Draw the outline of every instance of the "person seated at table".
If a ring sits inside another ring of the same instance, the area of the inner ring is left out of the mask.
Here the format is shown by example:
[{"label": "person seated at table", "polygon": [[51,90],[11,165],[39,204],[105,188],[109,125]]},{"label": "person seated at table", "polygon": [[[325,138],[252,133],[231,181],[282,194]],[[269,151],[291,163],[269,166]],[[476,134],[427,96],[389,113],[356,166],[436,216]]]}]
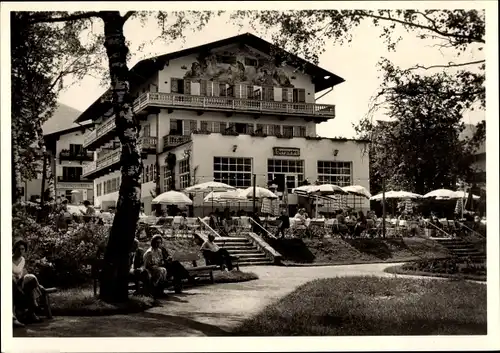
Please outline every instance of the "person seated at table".
[{"label": "person seated at table", "polygon": [[306,223],[306,214],[304,209],[302,208],[301,207],[295,215],[294,218],[295,225],[299,227],[304,227],[305,229]]},{"label": "person seated at table", "polygon": [[358,217],[356,223],[354,231],[354,236],[357,237],[361,236],[362,232],[367,229],[367,220],[363,212],[363,211],[360,210],[358,213]]},{"label": "person seated at table", "polygon": [[35,275],[27,273],[25,266],[26,261],[24,256],[28,248],[27,242],[19,238],[14,242],[13,249],[12,262],[13,318],[14,326],[22,326],[18,312],[23,317],[21,321],[33,323],[40,322],[42,321],[37,315],[41,298],[45,293],[45,288],[40,285]]},{"label": "person seated at table", "polygon": [[286,209],[283,209],[281,214],[279,218],[276,220],[280,223],[278,223],[277,232],[275,236],[280,239],[279,235],[281,232],[281,238],[284,238],[286,230],[289,229],[290,225],[290,220],[288,215]]},{"label": "person seated at table", "polygon": [[89,222],[93,221],[95,216],[96,216],[96,212],[94,208],[93,208],[88,200],[84,200],[83,204],[85,208],[85,212],[81,211],[84,216],[84,218],[85,222]]},{"label": "person seated at table", "polygon": [[226,271],[231,271],[233,268],[233,266],[230,255],[226,249],[221,249],[218,245],[214,243],[215,237],[213,234],[209,234],[207,240],[202,245],[200,249],[202,252],[205,259],[210,263],[214,263],[218,265],[226,266]]}]

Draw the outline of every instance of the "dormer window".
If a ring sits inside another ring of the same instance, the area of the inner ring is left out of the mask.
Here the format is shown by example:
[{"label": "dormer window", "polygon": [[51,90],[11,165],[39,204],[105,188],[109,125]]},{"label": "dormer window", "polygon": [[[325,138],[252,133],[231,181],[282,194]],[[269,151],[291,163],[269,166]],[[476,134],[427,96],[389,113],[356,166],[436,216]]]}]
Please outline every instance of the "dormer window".
[{"label": "dormer window", "polygon": [[228,64],[236,64],[236,57],[234,56],[217,56],[217,60],[219,63]]},{"label": "dormer window", "polygon": [[257,59],[256,59],[245,57],[245,65],[248,66],[252,66],[256,67],[258,64],[258,63]]}]

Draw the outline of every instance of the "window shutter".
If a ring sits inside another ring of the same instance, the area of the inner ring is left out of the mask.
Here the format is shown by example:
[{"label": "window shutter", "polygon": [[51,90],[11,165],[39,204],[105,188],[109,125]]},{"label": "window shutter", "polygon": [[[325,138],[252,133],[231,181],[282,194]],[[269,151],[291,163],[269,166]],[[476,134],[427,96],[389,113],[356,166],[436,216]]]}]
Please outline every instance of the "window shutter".
[{"label": "window shutter", "polygon": [[282,88],[282,100],[283,102],[287,102],[289,101],[288,98],[288,89],[284,88]]},{"label": "window shutter", "polygon": [[288,97],[287,101],[289,102],[293,102],[293,90],[291,89],[287,89],[287,93]]},{"label": "window shutter", "polygon": [[254,99],[254,93],[253,86],[251,85],[245,85],[246,87],[246,93],[245,98],[252,99]]},{"label": "window shutter", "polygon": [[187,80],[184,80],[184,94],[190,95],[191,93],[191,81]]},{"label": "window shutter", "polygon": [[264,131],[264,125],[262,124],[257,124],[256,127],[257,132],[259,130],[263,133],[264,133],[265,135],[266,131]]},{"label": "window shutter", "polygon": [[214,81],[210,83],[212,83],[212,95],[215,96],[219,96],[220,94],[220,86],[219,82],[215,81]]},{"label": "window shutter", "polygon": [[207,80],[200,80],[200,95],[203,96],[207,96]]},{"label": "window shutter", "polygon": [[251,134],[254,133],[254,124],[247,124],[247,134]]},{"label": "window shutter", "polygon": [[197,121],[195,120],[190,120],[189,123],[190,128],[190,132],[197,130]]},{"label": "window shutter", "polygon": [[298,89],[298,102],[303,103],[305,102],[305,89]]},{"label": "window shutter", "polygon": [[273,134],[276,135],[281,134],[281,125],[273,125]]},{"label": "window shutter", "polygon": [[242,85],[240,84],[235,84],[233,87],[234,91],[234,95],[232,95],[236,98],[241,98],[242,96]]},{"label": "window shutter", "polygon": [[178,79],[172,78],[171,79],[171,93],[177,93],[178,91]]},{"label": "window shutter", "polygon": [[219,123],[219,127],[220,131],[218,132],[224,132],[227,127],[227,124],[225,122],[221,122]]}]

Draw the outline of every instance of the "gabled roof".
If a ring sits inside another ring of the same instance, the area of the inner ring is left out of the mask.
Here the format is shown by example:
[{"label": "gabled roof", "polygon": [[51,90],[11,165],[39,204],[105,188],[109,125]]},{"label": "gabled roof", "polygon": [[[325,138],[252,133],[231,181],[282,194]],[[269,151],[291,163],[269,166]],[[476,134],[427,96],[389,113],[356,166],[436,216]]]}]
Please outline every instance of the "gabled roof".
[{"label": "gabled roof", "polygon": [[[189,48],[139,61],[131,70],[131,76],[130,81],[132,87],[142,83],[157,71],[162,69],[166,63],[170,60],[204,51],[214,48],[221,47],[237,43],[246,44],[264,53],[269,53],[273,50],[274,45],[261,38],[250,33],[246,33],[217,41],[194,47]],[[278,49],[286,54],[290,61],[297,63],[302,66],[305,73],[313,77],[316,93],[346,81],[339,76],[307,61],[282,49]],[[109,90],[100,97],[84,112],[79,116],[76,122],[79,122],[99,117],[102,113],[110,108],[110,104],[102,102],[104,95],[109,94]]]},{"label": "gabled roof", "polygon": [[75,118],[81,114],[81,111],[80,111],[62,103],[58,103],[58,105],[54,113],[42,126],[42,128],[44,135],[47,135],[62,131],[79,126],[79,125],[74,122]]}]

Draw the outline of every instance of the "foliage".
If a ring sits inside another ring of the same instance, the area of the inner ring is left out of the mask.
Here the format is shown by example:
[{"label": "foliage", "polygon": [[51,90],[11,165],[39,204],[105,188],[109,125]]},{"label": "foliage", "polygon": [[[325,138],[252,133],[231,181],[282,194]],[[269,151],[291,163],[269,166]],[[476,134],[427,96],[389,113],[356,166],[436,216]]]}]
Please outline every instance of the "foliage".
[{"label": "foliage", "polygon": [[88,28],[85,23],[78,26],[58,25],[42,23],[30,23],[31,16],[36,16],[34,12],[11,12],[11,74],[12,134],[15,177],[14,188],[19,187],[20,179],[29,180],[36,177],[41,171],[40,161],[43,150],[42,124],[52,116],[57,104],[57,95],[65,88],[64,79],[69,77],[80,79],[93,68],[99,60],[99,40],[88,37],[89,45],[83,45],[79,38],[82,32]]},{"label": "foliage", "polygon": [[[455,189],[457,181],[473,181],[473,172],[474,152],[485,137],[485,122],[480,122],[472,139],[461,140],[460,133],[466,128],[462,122],[463,110],[471,107],[477,94],[460,92],[462,84],[454,77],[444,72],[429,76],[423,76],[414,74],[408,75],[396,69],[388,62],[384,62],[384,81],[380,94],[385,96],[388,117],[392,120],[373,123],[368,116],[355,127],[360,138],[371,139],[370,154],[370,180],[372,193],[381,192],[381,178],[386,177],[386,189],[401,189],[422,194],[438,188]],[[426,89],[432,89],[435,94],[429,95]],[[484,100],[484,88],[478,88],[482,93]],[[466,85],[468,90],[475,86]]]},{"label": "foliage", "polygon": [[428,260],[423,260],[404,264],[401,268],[404,271],[424,272],[446,274],[464,274],[486,276],[486,263],[475,263],[465,260],[452,258],[450,259]]},{"label": "foliage", "polygon": [[487,324],[486,286],[482,284],[451,281],[396,278],[382,278],[365,276],[341,277],[316,280],[305,284],[240,325],[232,334],[246,336],[319,336],[406,335],[469,334],[486,334]]},{"label": "foliage", "polygon": [[[485,107],[485,94],[484,81],[485,59],[474,60],[460,63],[437,63],[428,67],[418,65],[407,68],[398,67],[385,58],[379,64],[382,84],[372,101],[365,118],[355,128],[360,138],[373,141],[370,150],[372,192],[378,192],[381,188],[381,175],[386,174],[388,187],[423,193],[438,187],[454,187],[458,180],[472,180],[471,166],[474,146],[484,141],[484,135],[480,129],[472,141],[460,142],[457,138],[463,127],[460,121],[465,111]],[[274,11],[238,11],[231,14],[231,18],[237,21],[246,20],[257,30],[257,25],[263,26],[265,32],[272,32],[275,44],[316,63],[329,44],[343,44],[351,42],[356,29],[364,24],[380,29],[380,36],[389,51],[396,51],[402,33],[406,32],[439,48],[453,52],[458,57],[473,50],[481,55],[485,42],[485,11],[469,10],[409,10],[308,10]],[[372,113],[384,108],[394,124],[378,129],[372,120]],[[295,55],[286,54],[282,60],[300,67],[300,62]]]},{"label": "foliage", "polygon": [[13,239],[20,237],[28,242],[27,270],[37,276],[41,284],[48,287],[52,286],[63,287],[72,286],[84,283],[90,278],[90,265],[95,257],[98,248],[104,241],[109,232],[107,227],[90,223],[78,224],[66,231],[60,231],[50,224],[40,224],[29,214],[19,210],[13,213],[12,232]]}]

